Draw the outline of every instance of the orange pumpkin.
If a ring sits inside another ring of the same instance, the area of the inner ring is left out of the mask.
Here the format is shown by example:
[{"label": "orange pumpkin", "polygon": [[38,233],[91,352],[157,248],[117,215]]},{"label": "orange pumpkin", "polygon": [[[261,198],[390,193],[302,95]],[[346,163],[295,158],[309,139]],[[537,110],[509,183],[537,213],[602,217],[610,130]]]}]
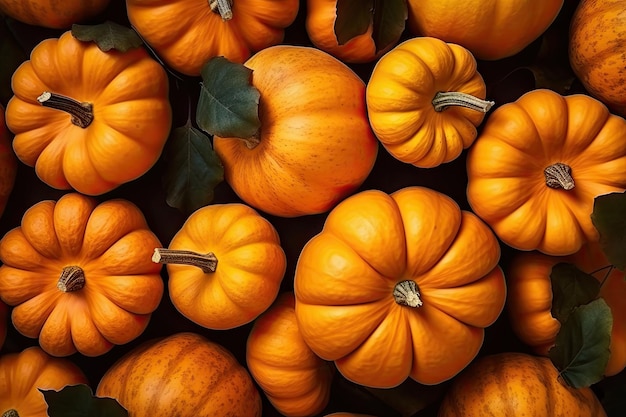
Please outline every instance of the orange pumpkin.
[{"label": "orange pumpkin", "polygon": [[206,205],[192,213],[171,241],[168,249],[157,248],[153,257],[154,261],[166,264],[170,299],[179,312],[192,321],[206,328],[223,330],[237,327],[250,322],[268,308],[277,297],[286,267],[286,256],[280,244],[279,235],[271,223],[247,205],[236,203]]},{"label": "orange pumpkin", "polygon": [[170,131],[172,114],[169,102],[167,74],[161,65],[143,48],[135,48],[123,53],[115,50],[104,52],[94,43],[78,41],[68,30],[59,37],[43,40],[33,49],[29,60],[20,65],[14,73],[12,79],[13,96],[6,107],[6,124],[15,135],[13,146],[18,158],[27,165],[34,166],[38,177],[49,186],[59,189],[73,189],[84,194],[99,195],[137,178],[149,170],[159,158]]},{"label": "orange pumpkin", "polygon": [[553,266],[560,262],[572,263],[583,271],[591,274],[603,283],[599,294],[607,303],[611,310],[613,317],[610,346],[610,356],[604,375],[611,376],[621,372],[626,366],[626,305],[624,301],[626,294],[626,282],[624,273],[614,267],[607,276],[605,267],[610,264],[598,244],[585,245],[575,254],[564,257],[550,256],[536,252],[527,252],[518,254],[514,257],[507,275],[509,288],[507,307],[512,328],[521,341],[530,346],[537,354],[547,355],[550,348],[554,345],[561,324],[551,314],[553,296],[550,276]]},{"label": "orange pumpkin", "polygon": [[167,337],[148,341],[127,353],[111,366],[100,380],[96,392],[97,396],[115,398],[134,417],[217,417],[240,416],[261,417],[261,398],[248,372],[227,349],[195,333],[176,333]]},{"label": "orange pumpkin", "polygon": [[87,379],[83,372],[72,362],[64,358],[56,358],[49,355],[36,345],[25,349],[18,353],[6,353],[0,356],[0,415],[7,417],[15,416],[24,417],[47,416],[47,403],[39,389],[52,390],[60,390],[67,385],[88,384]]},{"label": "orange pumpkin", "polygon": [[7,203],[7,201],[13,189],[17,172],[17,159],[13,151],[11,143],[10,133],[7,128],[4,117],[4,109],[0,104],[0,218],[2,215]]},{"label": "orange pumpkin", "polygon": [[390,194],[375,190],[363,191],[342,201],[329,214],[321,232],[306,243],[297,262],[294,285],[296,298],[296,314],[303,338],[315,353],[327,360],[333,360],[342,375],[358,384],[373,387],[394,387],[410,377],[423,384],[436,384],[453,377],[473,359],[482,346],[485,328],[495,321],[503,309],[506,290],[504,276],[499,266],[500,246],[494,234],[477,216],[461,209],[452,199],[436,191],[421,187],[408,187]]},{"label": "orange pumpkin", "polygon": [[64,29],[68,28],[73,24],[82,22],[95,17],[106,9],[111,0],[0,0],[0,13],[4,14],[26,24],[43,27],[57,29]]},{"label": "orange pumpkin", "polygon": [[6,233],[0,242],[0,298],[12,307],[12,321],[16,329],[25,336],[39,339],[40,346],[47,352],[55,356],[67,356],[77,351],[86,356],[97,356],[109,351],[113,346],[128,343],[144,331],[153,312],[159,304],[163,291],[163,282],[160,275],[160,266],[150,261],[154,248],[160,246],[159,240],[150,230],[140,210],[131,202],[119,199],[106,201],[99,204],[92,198],[76,193],[68,193],[56,201],[47,200],[37,203],[25,212],[20,225]]},{"label": "orange pumpkin", "polygon": [[466,163],[468,176],[467,197],[474,212],[491,226],[500,239],[506,244],[520,250],[537,250],[552,255],[566,255],[578,251],[584,243],[598,240],[598,233],[590,218],[595,197],[609,192],[622,191],[626,188],[626,120],[610,113],[603,103],[588,96],[579,94],[562,96],[551,90],[538,89],[526,93],[516,101],[502,105],[489,116],[480,135],[469,150]]},{"label": "orange pumpkin", "polygon": [[309,47],[280,45],[261,50],[244,64],[252,70],[252,85],[260,91],[259,116],[261,127],[258,137],[246,140],[214,137],[214,148],[223,163],[225,179],[241,199],[255,208],[276,216],[291,217],[326,212],[363,183],[373,167],[377,155],[378,145],[367,118],[365,99],[365,84],[349,67],[325,52]]},{"label": "orange pumpkin", "polygon": [[275,304],[255,321],[247,340],[246,357],[248,369],[271,403],[281,414],[290,417],[302,417],[316,415],[326,407],[330,398],[330,391],[334,369],[326,362],[313,353],[301,336],[295,313],[295,300],[293,292],[281,293]]},{"label": "orange pumpkin", "polygon": [[231,61],[242,63],[255,52],[282,42],[284,35],[284,29],[294,21],[299,11],[299,0],[176,0],[164,2],[160,0],[126,0],[126,8],[129,21],[142,37],[171,68],[186,75],[198,76],[204,64],[212,57],[223,56]]}]

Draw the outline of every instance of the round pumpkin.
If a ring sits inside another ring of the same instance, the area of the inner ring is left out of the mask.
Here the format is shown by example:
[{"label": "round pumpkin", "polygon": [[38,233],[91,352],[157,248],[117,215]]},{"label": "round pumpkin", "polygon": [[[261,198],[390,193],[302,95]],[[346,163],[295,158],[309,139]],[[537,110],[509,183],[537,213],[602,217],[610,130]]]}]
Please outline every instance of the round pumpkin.
[{"label": "round pumpkin", "polygon": [[619,46],[626,42],[626,5],[620,0],[601,0],[597,1],[581,0],[575,10],[570,22],[569,47],[569,61],[572,69],[577,77],[589,93],[607,105],[613,111],[621,116],[626,116],[626,85],[623,78],[624,69],[622,54],[624,49]]},{"label": "round pumpkin", "polygon": [[461,209],[450,197],[430,189],[416,186],[401,189],[391,194],[376,190],[366,190],[345,199],[330,212],[321,231],[305,244],[298,259],[295,276],[296,314],[303,339],[319,357],[333,361],[344,377],[360,385],[381,388],[394,387],[410,377],[422,384],[437,384],[451,378],[468,365],[482,347],[485,329],[498,318],[504,306],[506,289],[503,273],[499,266],[500,246],[494,234],[477,216]]},{"label": "round pumpkin", "polygon": [[550,255],[566,255],[578,251],[585,242],[598,240],[598,234],[590,218],[595,197],[609,192],[624,191],[626,184],[626,120],[610,113],[602,103],[586,95],[579,94],[564,96],[550,90],[538,89],[526,93],[516,101],[502,105],[489,116],[478,138],[468,152],[467,163],[468,182],[467,197],[473,211],[487,223],[505,244],[520,250],[538,250]]},{"label": "round pumpkin", "polygon": [[39,339],[40,346],[48,353],[55,356],[67,356],[77,351],[86,356],[96,356],[106,353],[115,345],[125,344],[139,336],[145,329],[153,311],[157,308],[162,297],[163,283],[160,273],[160,266],[150,261],[154,248],[160,246],[158,238],[151,232],[141,211],[133,203],[121,199],[109,200],[98,204],[95,199],[76,193],[68,193],[57,201],[47,200],[37,203],[25,212],[20,225],[6,233],[0,242],[0,299],[11,306],[13,326],[25,336]]},{"label": "round pumpkin", "polygon": [[286,292],[281,294],[274,305],[256,320],[248,336],[246,350],[246,362],[251,375],[263,391],[272,405],[283,415],[289,417],[303,417],[317,415],[325,408],[329,401],[334,368],[327,362],[315,355],[304,341],[301,335],[295,314],[295,300],[293,292]]},{"label": "round pumpkin", "polygon": [[300,46],[280,45],[264,49],[248,60],[245,66],[252,70],[252,85],[260,92],[259,115],[261,126],[259,135],[251,140],[214,136],[214,148],[223,163],[225,179],[239,197],[248,204],[269,214],[285,217],[293,217],[326,212],[363,183],[372,169],[377,156],[378,142],[370,127],[365,102],[365,84],[348,66],[326,53],[314,48]]},{"label": "round pumpkin", "polygon": [[607,267],[610,263],[598,244],[587,244],[573,255],[560,257],[550,256],[536,252],[526,252],[517,254],[513,259],[507,276],[509,288],[507,306],[510,318],[511,327],[520,340],[531,347],[535,353],[545,356],[554,344],[560,327],[559,321],[552,316],[551,312],[553,296],[550,276],[553,266],[560,262],[571,263],[583,271],[594,276],[602,284],[599,296],[605,300],[610,308],[613,316],[613,322],[611,334],[609,361],[604,374],[611,377],[626,368],[626,305],[623,301],[626,296],[626,282],[624,272],[612,267],[607,276]]},{"label": "round pumpkin", "polygon": [[52,357],[46,353],[38,346],[32,346],[16,353],[6,353],[0,356],[0,415],[8,417],[15,416],[24,417],[47,416],[47,403],[39,389],[59,391],[67,385],[88,384],[87,379],[81,369],[68,359]]},{"label": "round pumpkin", "polygon": [[445,395],[438,412],[438,417],[483,417],[487,415],[502,417],[537,416],[605,417],[606,413],[591,388],[575,389],[564,384],[559,378],[558,371],[549,359],[516,352],[507,352],[497,354],[487,355],[477,359],[455,378]]},{"label": "round pumpkin", "polygon": [[4,14],[21,22],[31,25],[55,29],[67,29],[73,24],[80,23],[97,16],[106,9],[111,0],[0,0],[0,13]]},{"label": "round pumpkin", "polygon": [[104,53],[95,43],[78,41],[68,30],[58,38],[51,38],[41,41],[31,52],[30,59],[21,64],[12,76],[13,96],[7,104],[6,113],[7,126],[14,134],[13,147],[18,158],[28,166],[34,166],[37,174],[43,182],[56,189],[73,189],[86,195],[98,195],[109,191],[144,174],[155,164],[169,135],[172,116],[169,102],[167,74],[161,65],[142,47],[131,49],[124,53],[114,50]]},{"label": "round pumpkin", "polygon": [[192,213],[171,241],[168,249],[158,248],[154,251],[153,261],[166,264],[168,274],[168,292],[173,305],[187,318],[206,328],[223,330],[241,326],[255,319],[271,305],[277,297],[286,268],[286,256],[280,244],[279,235],[270,222],[247,205],[238,203],[206,205]]},{"label": "round pumpkin", "polygon": [[284,29],[293,23],[299,11],[299,0],[176,0],[164,2],[160,0],[126,0],[127,15],[131,24],[167,65],[177,71],[190,76],[198,76],[204,64],[212,57],[222,56],[233,62],[242,63],[255,52],[282,42],[284,35]]},{"label": "round pumpkin", "polygon": [[6,207],[7,202],[15,183],[17,171],[17,159],[13,151],[11,143],[10,133],[6,125],[4,117],[4,107],[0,106],[0,217],[1,217]]},{"label": "round pumpkin", "polygon": [[398,160],[425,168],[431,168],[455,159],[474,142],[477,135],[476,127],[483,122],[485,114],[494,103],[485,100],[486,88],[483,78],[477,70],[476,60],[468,50],[458,45],[447,43],[435,38],[418,37],[403,42],[382,57],[376,64],[367,85],[366,99],[369,118],[374,132],[387,151]]},{"label": "round pumpkin", "polygon": [[259,393],[246,369],[240,364],[230,351],[198,334],[183,332],[145,342],[124,355],[111,366],[102,377],[96,389],[96,396],[115,398],[134,417],[216,417],[239,416],[260,417],[262,404]]},{"label": "round pumpkin", "polygon": [[408,0],[408,14],[407,25],[413,34],[438,38],[448,42],[459,44],[470,50],[477,58],[485,60],[497,60],[514,55],[529,45],[541,35],[557,17],[563,5],[563,0],[439,0]]}]

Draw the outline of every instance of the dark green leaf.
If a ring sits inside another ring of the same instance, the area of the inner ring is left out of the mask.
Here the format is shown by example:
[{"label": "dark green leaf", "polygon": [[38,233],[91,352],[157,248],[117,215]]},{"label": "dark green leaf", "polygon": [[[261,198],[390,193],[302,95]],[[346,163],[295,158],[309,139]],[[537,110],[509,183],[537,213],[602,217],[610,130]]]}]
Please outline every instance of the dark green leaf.
[{"label": "dark green leaf", "polygon": [[562,378],[569,385],[576,388],[587,387],[598,382],[603,378],[610,354],[609,347],[613,320],[610,308],[602,297],[590,302],[590,303],[576,308],[570,315],[567,321],[562,324],[554,345],[549,352],[549,356],[553,363],[559,371]]},{"label": "dark green leaf", "polygon": [[405,23],[408,16],[407,0],[374,0],[373,32],[372,36],[375,43],[377,52],[383,50],[398,40],[405,28]]},{"label": "dark green leaf", "polygon": [[202,82],[196,117],[196,121],[199,127],[208,134],[223,137],[234,137],[245,139],[253,137],[259,131],[260,123],[258,112],[260,93],[251,83],[252,71],[243,65],[232,62],[223,57],[214,57],[205,64],[201,72]]},{"label": "dark green leaf", "polygon": [[84,384],[67,386],[59,391],[39,389],[43,393],[45,400],[48,405],[48,417],[128,417],[128,413],[126,409],[119,404],[115,399],[94,396],[90,387]]},{"label": "dark green leaf", "polygon": [[210,204],[214,197],[214,188],[223,181],[223,167],[219,158],[214,151],[209,137],[188,123],[184,126],[174,129],[164,149],[165,170],[164,183],[167,204],[188,214],[203,206]]},{"label": "dark green leaf", "polygon": [[13,94],[11,87],[11,79],[14,72],[21,63],[28,59],[28,55],[20,46],[6,24],[6,19],[1,19],[0,26],[0,55],[2,62],[0,65],[0,103],[5,106]]},{"label": "dark green leaf", "polygon": [[113,49],[124,52],[143,45],[143,41],[139,36],[132,28],[124,26],[114,22],[106,21],[106,22],[94,25],[86,25],[72,24],[71,34],[78,40],[88,42],[92,41],[96,43],[101,50],[106,52]]},{"label": "dark green leaf", "polygon": [[591,219],[600,236],[600,243],[604,253],[611,264],[622,271],[626,271],[626,192],[615,192],[595,197]]},{"label": "dark green leaf", "polygon": [[374,0],[338,0],[336,8],[336,16],[334,28],[335,34],[339,45],[343,45],[355,37],[364,34],[372,23],[374,7]]},{"label": "dark green leaf", "polygon": [[569,263],[557,263],[552,269],[550,276],[553,296],[551,313],[560,323],[564,323],[572,311],[577,307],[588,303],[597,298],[601,286],[599,281],[591,275],[584,272],[579,269],[574,265]]}]

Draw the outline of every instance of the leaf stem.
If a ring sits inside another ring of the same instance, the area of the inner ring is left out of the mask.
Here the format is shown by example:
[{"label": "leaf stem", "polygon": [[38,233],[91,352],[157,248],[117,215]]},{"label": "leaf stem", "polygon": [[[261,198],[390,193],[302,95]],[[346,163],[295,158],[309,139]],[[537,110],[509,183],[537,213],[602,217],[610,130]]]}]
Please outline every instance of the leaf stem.
[{"label": "leaf stem", "polygon": [[602,287],[607,280],[610,275],[615,268],[614,264],[610,264],[599,268],[591,272],[589,275],[594,275],[599,272],[605,270],[606,270],[606,272],[604,276],[600,282],[600,287]]}]

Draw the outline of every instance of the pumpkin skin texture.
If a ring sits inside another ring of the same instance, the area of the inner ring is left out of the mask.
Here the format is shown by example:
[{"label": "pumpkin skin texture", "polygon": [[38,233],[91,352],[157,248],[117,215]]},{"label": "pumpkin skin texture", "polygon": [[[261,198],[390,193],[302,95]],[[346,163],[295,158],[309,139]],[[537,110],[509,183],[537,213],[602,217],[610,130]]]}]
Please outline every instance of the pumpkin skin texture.
[{"label": "pumpkin skin texture", "polygon": [[506,293],[504,276],[499,265],[500,247],[494,234],[477,216],[461,209],[452,199],[438,192],[422,187],[406,187],[390,195],[378,190],[366,190],[345,199],[330,212],[321,232],[306,243],[297,262],[295,278],[296,314],[303,338],[318,356],[335,362],[339,371],[348,379],[360,385],[378,388],[394,387],[410,377],[423,384],[437,384],[453,377],[475,357],[483,343],[484,329],[495,321],[503,309]]},{"label": "pumpkin skin texture", "polygon": [[154,248],[160,246],[159,240],[149,229],[141,211],[129,201],[118,199],[98,203],[92,198],[76,193],[67,193],[57,201],[47,200],[39,202],[26,211],[19,226],[6,233],[0,242],[0,298],[12,307],[12,324],[22,334],[31,338],[38,338],[41,348],[53,356],[67,356],[77,351],[86,356],[96,356],[104,354],[114,346],[130,342],[144,331],[153,312],[161,300],[164,285],[160,273],[160,266],[150,261]]},{"label": "pumpkin skin texture", "polygon": [[260,91],[259,116],[261,124],[259,142],[251,148],[241,139],[214,137],[214,148],[223,163],[225,180],[245,203],[270,214],[283,217],[293,217],[326,212],[363,183],[372,169],[377,156],[378,144],[367,119],[364,82],[343,63],[325,52],[310,47],[280,45],[261,50],[244,65],[252,70],[252,85]]},{"label": "pumpkin skin texture", "polygon": [[284,37],[284,29],[293,23],[299,11],[299,0],[232,0],[232,19],[224,20],[217,9],[213,10],[211,4],[218,2],[202,0],[126,0],[127,15],[131,24],[168,66],[183,74],[193,76],[199,75],[204,64],[212,57],[223,56],[233,62],[243,63],[255,52],[282,42]]},{"label": "pumpkin skin texture", "polygon": [[576,254],[560,257],[550,256],[536,252],[526,252],[517,254],[512,261],[509,274],[507,274],[509,290],[507,305],[511,326],[518,338],[533,349],[536,354],[547,356],[550,349],[554,344],[560,327],[559,321],[552,316],[551,312],[553,296],[550,275],[553,266],[560,262],[570,263],[587,273],[596,272],[592,275],[601,283],[604,279],[599,296],[605,300],[610,308],[613,316],[613,325],[611,333],[610,356],[605,372],[606,376],[616,375],[626,367],[626,306],[623,302],[626,292],[626,280],[623,272],[613,268],[607,277],[607,269],[602,269],[610,264],[599,245],[594,243],[583,246]]},{"label": "pumpkin skin texture", "polygon": [[273,406],[283,415],[290,417],[303,417],[317,415],[325,408],[329,401],[334,368],[320,358],[310,349],[301,336],[295,314],[295,299],[292,291],[281,294],[274,305],[256,320],[247,340],[246,355],[247,366],[253,378],[261,388]]},{"label": "pumpkin skin texture", "polygon": [[[477,71],[476,60],[468,50],[458,45],[446,43],[436,38],[420,37],[405,41],[383,56],[376,64],[367,85],[366,99],[369,118],[374,132],[387,151],[400,161],[424,168],[431,168],[455,159],[474,142],[477,135],[476,127],[482,122],[486,113],[494,102],[485,102],[486,88],[483,78]],[[449,95],[451,99],[469,100],[483,108],[478,110],[458,105],[441,106],[434,101],[443,98],[442,93]]]},{"label": "pumpkin skin texture", "polygon": [[497,60],[511,56],[519,52],[534,41],[547,29],[557,16],[563,4],[563,0],[547,0],[539,2],[534,0],[425,0],[408,0],[408,14],[407,25],[410,31],[417,35],[435,37],[447,42],[459,44],[470,50],[476,58],[484,60]]},{"label": "pumpkin skin texture", "polygon": [[[223,330],[237,327],[252,321],[270,306],[277,297],[286,268],[286,256],[280,244],[279,235],[271,223],[247,205],[236,203],[206,205],[192,213],[170,242],[169,250],[156,251],[154,259],[166,264],[169,279],[168,286],[170,299],[179,312],[192,321],[206,328]],[[189,263],[176,261],[183,257],[176,256],[181,251],[190,251],[202,257],[202,262],[197,262],[198,256],[188,257]],[[212,269],[202,269],[206,261]]]},{"label": "pumpkin skin texture", "polygon": [[[570,32],[568,48],[570,65],[577,77],[589,93],[607,105],[612,111],[621,116],[626,116],[626,87],[624,81],[624,70],[621,45],[626,41],[626,32],[622,29],[626,23],[626,8],[623,2],[618,0],[605,0],[597,1],[581,0],[575,10],[570,23]],[[593,38],[593,42],[588,41]]]},{"label": "pumpkin skin texture", "polygon": [[[15,135],[13,145],[17,157],[28,166],[34,166],[38,177],[46,184],[57,189],[73,189],[86,195],[100,195],[139,177],[149,170],[159,158],[170,131],[172,115],[169,102],[167,74],[160,64],[152,58],[144,48],[135,48],[123,53],[116,51],[102,52],[95,43],[78,41],[68,30],[58,38],[43,39],[32,51],[29,59],[17,68],[12,77],[13,96],[7,104],[6,121],[9,128]],[[76,103],[71,104],[72,111],[81,116],[75,118],[67,112],[55,109],[56,101],[69,99],[91,105],[92,111],[86,111]],[[48,100],[44,100],[44,92],[54,93]],[[89,122],[90,113],[94,119]]]},{"label": "pumpkin skin texture", "polygon": [[17,353],[6,353],[0,356],[0,415],[11,415],[6,413],[10,410],[16,411],[20,417],[32,417],[47,416],[47,404],[42,393],[37,389],[55,390],[57,391],[68,385],[87,384],[88,380],[80,368],[68,359],[50,356],[37,346],[31,346]]},{"label": "pumpkin skin texture", "polygon": [[101,379],[96,390],[97,396],[114,398],[129,411],[129,415],[136,417],[217,417],[240,416],[261,417],[261,398],[253,381],[246,369],[240,365],[230,351],[198,334],[185,332],[171,335],[165,338],[147,341],[125,355],[110,367]]},{"label": "pumpkin skin texture", "polygon": [[[480,135],[468,152],[467,163],[468,182],[467,197],[474,212],[493,228],[495,232],[505,244],[520,250],[537,250],[553,256],[567,255],[578,251],[585,242],[598,240],[598,234],[590,219],[595,196],[623,190],[626,185],[626,120],[611,114],[602,103],[588,96],[579,94],[564,97],[549,90],[539,89],[526,93],[516,101],[499,107],[488,118]],[[546,169],[551,172],[549,182],[546,176]],[[558,176],[564,177],[561,182],[557,181]]]},{"label": "pumpkin skin texture", "polygon": [[31,25],[55,29],[66,29],[75,23],[80,23],[88,19],[95,17],[100,13],[104,11],[109,4],[111,0],[0,0],[0,12],[21,22]]},{"label": "pumpkin skin texture", "polygon": [[4,117],[4,109],[0,104],[0,217],[1,217],[5,209],[9,197],[14,187],[17,171],[17,159],[13,151],[11,144],[10,133],[7,128]]},{"label": "pumpkin skin texture", "polygon": [[439,408],[438,417],[478,417],[491,416],[506,417],[529,416],[571,417],[603,417],[607,416],[598,399],[590,388],[575,389],[567,386],[558,379],[558,371],[549,359],[516,352],[506,352],[482,357],[477,359],[453,380]]}]

